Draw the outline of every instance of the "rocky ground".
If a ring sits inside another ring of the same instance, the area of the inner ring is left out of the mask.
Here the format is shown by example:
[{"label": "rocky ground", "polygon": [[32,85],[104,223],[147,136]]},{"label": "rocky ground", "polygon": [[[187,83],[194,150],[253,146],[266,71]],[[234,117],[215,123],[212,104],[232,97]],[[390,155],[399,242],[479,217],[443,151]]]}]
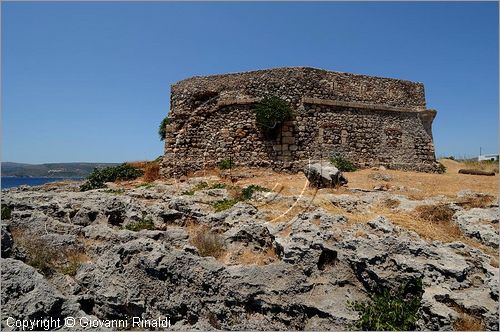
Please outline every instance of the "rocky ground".
[{"label": "rocky ground", "polygon": [[[247,199],[234,200],[235,188],[257,181],[250,177],[235,183],[214,175],[190,178],[183,182],[160,182],[139,186],[127,184],[114,185],[110,188],[79,192],[77,184],[46,185],[41,187],[2,190],[2,207],[9,207],[10,215],[2,220],[2,329],[9,330],[4,318],[82,317],[109,319],[139,316],[146,318],[170,317],[172,329],[275,330],[330,330],[349,329],[359,316],[348,303],[367,301],[373,293],[383,289],[394,289],[411,280],[422,280],[423,290],[417,329],[446,330],[466,328],[498,330],[498,198],[464,189],[454,197],[439,195],[417,199],[389,184],[391,173],[371,172],[379,177],[380,186],[374,189],[348,187],[315,191],[308,188],[295,193],[270,186],[275,191],[256,191]],[[426,221],[427,216],[434,216],[436,220]]]}]

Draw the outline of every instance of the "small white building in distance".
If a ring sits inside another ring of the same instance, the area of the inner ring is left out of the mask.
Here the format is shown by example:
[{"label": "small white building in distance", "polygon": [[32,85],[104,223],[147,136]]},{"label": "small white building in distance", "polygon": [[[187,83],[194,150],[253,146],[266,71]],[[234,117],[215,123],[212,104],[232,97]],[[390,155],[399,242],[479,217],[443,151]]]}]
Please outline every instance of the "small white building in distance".
[{"label": "small white building in distance", "polygon": [[499,159],[499,154],[485,154],[483,155],[479,155],[478,157],[478,161],[494,161]]}]

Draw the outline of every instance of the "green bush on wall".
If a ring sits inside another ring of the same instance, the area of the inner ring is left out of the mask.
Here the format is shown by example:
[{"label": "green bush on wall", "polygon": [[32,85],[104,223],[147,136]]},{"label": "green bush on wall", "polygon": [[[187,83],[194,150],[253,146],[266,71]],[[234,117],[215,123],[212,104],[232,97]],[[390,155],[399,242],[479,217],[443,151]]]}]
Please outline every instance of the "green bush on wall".
[{"label": "green bush on wall", "polygon": [[230,159],[222,159],[224,160],[220,160],[217,165],[220,170],[224,170],[234,168],[234,162]]},{"label": "green bush on wall", "polygon": [[167,115],[161,122],[160,127],[159,125],[158,133],[161,141],[165,140],[166,136],[166,127],[170,122],[169,116]]},{"label": "green bush on wall", "polygon": [[276,96],[266,96],[258,103],[256,105],[254,110],[256,114],[256,120],[259,126],[261,126],[268,135],[276,136],[278,128],[283,122],[292,118],[293,114],[289,104],[287,102]]}]

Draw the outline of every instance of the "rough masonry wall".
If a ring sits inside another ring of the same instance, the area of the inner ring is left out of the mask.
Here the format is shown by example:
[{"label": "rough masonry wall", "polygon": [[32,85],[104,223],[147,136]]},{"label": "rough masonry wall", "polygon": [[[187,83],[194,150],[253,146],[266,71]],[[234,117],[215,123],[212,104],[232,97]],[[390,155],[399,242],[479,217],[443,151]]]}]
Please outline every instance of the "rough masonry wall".
[{"label": "rough masonry wall", "polygon": [[190,112],[204,102],[215,97],[221,99],[232,99],[242,97],[264,97],[270,94],[277,95],[290,102],[293,106],[298,107],[304,96],[314,98],[352,102],[359,102],[411,108],[417,110],[425,110],[425,97],[423,84],[402,80],[351,74],[299,67],[300,68],[282,68],[241,73],[188,78],[173,85],[171,91],[171,111],[178,113]]},{"label": "rough masonry wall", "polygon": [[[193,78],[182,81],[172,86],[170,123],[167,127],[166,147],[162,170],[164,176],[176,176],[200,169],[214,167],[219,160],[232,158],[237,165],[272,167],[279,170],[299,171],[310,159],[327,159],[336,153],[354,161],[361,166],[384,165],[391,168],[430,171],[435,168],[435,158],[432,140],[431,125],[435,112],[425,111],[425,96],[422,84],[398,80],[331,72],[308,68],[281,68],[271,70]],[[276,95],[290,103],[295,113],[294,119],[284,124],[281,134],[276,140],[266,139],[255,121],[254,104],[263,96]]]}]

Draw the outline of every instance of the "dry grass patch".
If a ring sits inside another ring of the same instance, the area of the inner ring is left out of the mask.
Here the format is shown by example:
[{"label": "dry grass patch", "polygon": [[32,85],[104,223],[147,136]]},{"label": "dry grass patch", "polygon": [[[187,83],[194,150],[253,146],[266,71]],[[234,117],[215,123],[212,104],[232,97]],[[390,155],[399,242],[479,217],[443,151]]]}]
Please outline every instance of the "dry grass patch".
[{"label": "dry grass patch", "polygon": [[460,199],[456,204],[464,208],[464,209],[479,208],[485,208],[489,206],[494,202],[495,198],[494,196],[485,194],[483,195],[479,195],[472,197],[465,197]]},{"label": "dry grass patch", "polygon": [[[384,171],[384,174],[390,175],[392,179],[390,183],[393,188],[402,188],[400,192],[415,199],[423,199],[434,196],[443,195],[452,198],[456,198],[457,193],[465,189],[468,189],[477,192],[487,193],[494,196],[498,196],[498,178],[472,175],[458,174],[459,168],[464,168],[464,164],[451,160],[440,160],[447,168],[446,174],[423,173],[406,171],[390,170]],[[348,174],[348,187],[353,188],[372,189],[381,183],[371,178],[375,174],[373,170],[366,169]]]},{"label": "dry grass patch", "polygon": [[367,233],[365,231],[361,230],[357,230],[354,235],[356,236],[354,237],[363,237],[363,238],[367,236]]},{"label": "dry grass patch", "polygon": [[59,271],[64,274],[71,276],[75,276],[78,270],[83,263],[90,261],[89,257],[81,250],[66,250],[65,255],[66,261],[58,267]]},{"label": "dry grass patch", "polygon": [[458,319],[454,322],[453,327],[455,331],[486,331],[485,327],[480,319],[462,312],[461,312]]},{"label": "dry grass patch", "polygon": [[260,211],[265,213],[266,220],[272,222],[286,222],[291,220],[300,213],[310,211],[312,207],[311,206],[310,201],[308,201],[301,199],[295,202],[290,202],[286,200],[279,199],[275,200],[272,200],[261,205],[257,207]]},{"label": "dry grass patch", "polygon": [[500,266],[498,256],[492,256],[490,262],[491,265],[496,268],[500,268],[498,267]]},{"label": "dry grass patch", "polygon": [[463,163],[466,167],[467,168],[484,171],[493,172],[498,174],[499,172],[499,165],[498,161],[464,161]]},{"label": "dry grass patch", "polygon": [[315,218],[311,220],[311,223],[317,226],[318,226],[322,223],[321,222],[320,218],[316,217]]},{"label": "dry grass patch", "polygon": [[79,248],[72,248],[68,247],[64,248],[56,247],[52,246],[45,240],[35,234],[29,233],[22,229],[17,228],[12,230],[11,232],[15,245],[23,249],[26,255],[26,263],[36,269],[42,274],[46,276],[50,276],[56,271],[67,275],[74,276],[81,265],[81,264],[90,260],[83,250]]},{"label": "dry grass patch", "polygon": [[292,227],[290,224],[288,225],[282,230],[278,233],[281,237],[289,237],[291,235],[292,231]]},{"label": "dry grass patch", "polygon": [[396,208],[400,205],[400,201],[396,199],[388,198],[384,200],[381,203],[382,206],[388,208],[392,209]]},{"label": "dry grass patch", "polygon": [[149,162],[150,161],[144,160],[140,161],[133,161],[127,162],[127,164],[135,168],[142,169],[144,169]]},{"label": "dry grass patch", "polygon": [[452,208],[445,204],[439,204],[437,205],[423,205],[415,207],[415,211],[420,218],[431,222],[450,222],[452,219],[455,212]]},{"label": "dry grass patch", "polygon": [[236,261],[240,264],[247,265],[258,265],[260,266],[269,264],[277,260],[278,257],[274,249],[275,248],[269,248],[264,251],[260,252],[256,252],[250,249],[245,249],[241,254],[236,257]]},{"label": "dry grass patch", "polygon": [[438,222],[425,219],[417,215],[402,213],[389,213],[391,212],[383,214],[397,225],[416,232],[421,237],[428,240],[436,240],[446,242],[462,241],[466,239],[458,226],[450,220],[442,220]]},{"label": "dry grass patch", "polygon": [[201,257],[211,256],[217,258],[221,258],[225,253],[223,239],[221,235],[213,231],[207,227],[201,226],[191,226],[187,228],[190,235],[190,243],[197,248],[199,253]]},{"label": "dry grass patch", "polygon": [[374,218],[378,215],[372,210],[374,209],[368,210],[362,213],[356,212],[348,212],[342,208],[334,205],[328,198],[316,197],[314,201],[315,205],[322,208],[332,215],[341,215],[345,216],[348,220],[347,225],[350,226],[354,224],[361,224],[366,223]]},{"label": "dry grass patch", "polygon": [[159,169],[160,171],[160,166],[159,162],[155,161],[153,161],[146,164],[143,170],[144,170],[143,181],[148,182],[152,182],[160,178]]}]

